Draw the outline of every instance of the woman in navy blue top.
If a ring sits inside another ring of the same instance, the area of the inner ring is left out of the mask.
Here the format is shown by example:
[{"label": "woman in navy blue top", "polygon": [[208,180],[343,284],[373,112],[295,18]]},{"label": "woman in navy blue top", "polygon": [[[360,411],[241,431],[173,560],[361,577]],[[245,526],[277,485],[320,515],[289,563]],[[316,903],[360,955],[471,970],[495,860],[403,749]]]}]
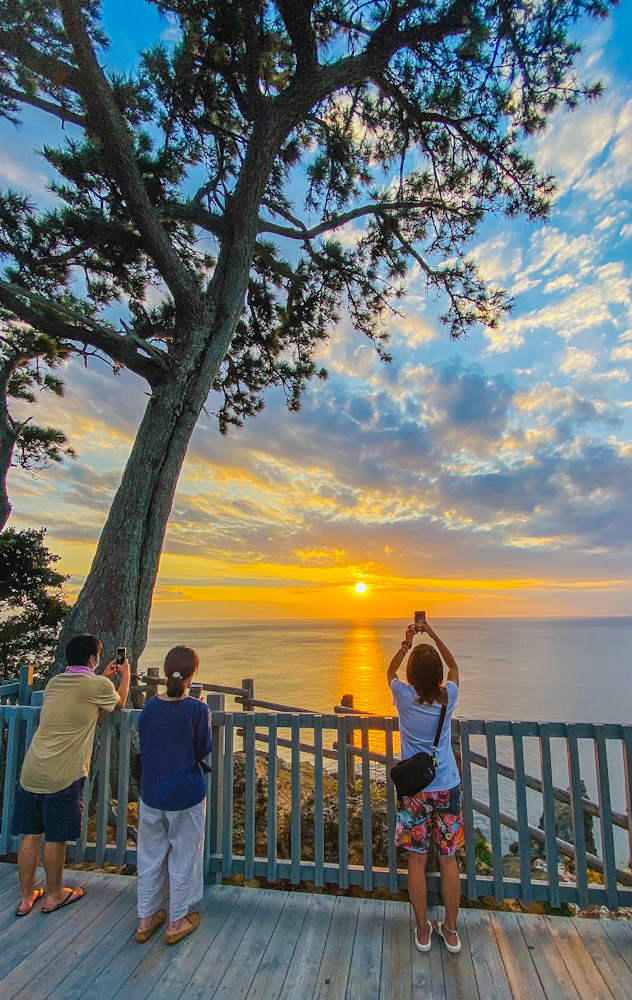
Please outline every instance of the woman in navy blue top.
[{"label": "woman in navy blue top", "polygon": [[138,725],[142,771],[140,790],[137,857],[139,927],[135,939],[144,943],[168,918],[162,903],[169,895],[169,922],[164,941],[171,945],[191,933],[199,924],[199,913],[191,911],[203,894],[203,856],[206,798],[206,774],[211,769],[205,761],[212,748],[209,709],[202,701],[189,697],[189,687],[199,664],[198,654],[188,646],[177,646],[167,654],[164,667],[167,680],[167,691],[149,700],[141,714]]}]

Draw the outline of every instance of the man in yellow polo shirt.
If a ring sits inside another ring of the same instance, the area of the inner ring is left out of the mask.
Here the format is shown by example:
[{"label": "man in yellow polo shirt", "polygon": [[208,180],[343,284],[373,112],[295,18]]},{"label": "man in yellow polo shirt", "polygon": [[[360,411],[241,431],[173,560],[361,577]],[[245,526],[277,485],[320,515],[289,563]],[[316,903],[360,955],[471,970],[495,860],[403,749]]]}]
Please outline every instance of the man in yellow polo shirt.
[{"label": "man in yellow polo shirt", "polygon": [[[42,913],[50,913],[81,898],[85,889],[62,887],[62,880],[67,841],[79,839],[82,825],[84,784],[88,774],[97,720],[107,714],[124,708],[129,688],[129,665],[127,660],[120,666],[110,662],[101,675],[95,675],[103,643],[92,635],[77,635],[67,644],[65,653],[68,666],[65,672],[53,678],[45,688],[39,725],[25,757],[15,800],[12,827],[13,835],[23,835],[18,852],[18,868],[21,896],[16,916],[26,916],[45,891],[33,888],[39,860],[41,837],[45,838],[43,864],[46,876],[46,893]],[[118,692],[110,678],[118,672],[121,676]]]}]

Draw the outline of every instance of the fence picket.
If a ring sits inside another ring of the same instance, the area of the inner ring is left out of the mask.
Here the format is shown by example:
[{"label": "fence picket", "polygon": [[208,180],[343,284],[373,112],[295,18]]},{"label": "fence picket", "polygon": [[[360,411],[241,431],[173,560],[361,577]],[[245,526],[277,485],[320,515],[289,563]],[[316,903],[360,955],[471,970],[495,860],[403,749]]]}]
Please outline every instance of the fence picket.
[{"label": "fence picket", "polygon": [[130,749],[132,716],[127,709],[117,714],[120,720],[119,727],[119,747],[117,805],[116,843],[116,864],[120,866],[125,865],[127,845],[127,821],[129,786]]},{"label": "fence picket", "polygon": [[595,725],[595,755],[600,813],[600,819],[606,903],[610,910],[615,910],[617,906],[617,883],[611,800],[606,742],[602,725]]},{"label": "fence picket", "polygon": [[577,892],[577,901],[582,909],[588,906],[588,887],[586,857],[585,828],[584,814],[582,804],[582,795],[579,752],[575,724],[567,724],[566,729],[567,752],[571,797],[571,804],[573,835],[573,843],[575,850],[575,873]]},{"label": "fence picket", "polygon": [[490,834],[492,851],[494,896],[497,902],[503,902],[505,897],[504,888],[499,798],[495,721],[487,721],[485,726],[488,764],[488,784],[490,815]]},{"label": "fence picket", "polygon": [[234,717],[232,713],[227,713],[225,717],[225,746],[223,784],[222,848],[222,877],[230,877],[232,873],[233,841],[233,773]]},{"label": "fence picket", "polygon": [[632,867],[632,726],[626,725],[622,727],[622,746],[624,766],[626,809],[628,824],[628,844],[629,854],[628,867]]},{"label": "fence picket", "polygon": [[300,776],[300,719],[298,715],[293,715],[291,723],[291,850],[291,884],[300,884],[301,840]]},{"label": "fence picket", "polygon": [[224,743],[225,731],[224,726],[218,725],[214,713],[223,713],[225,709],[225,694],[221,692],[207,695],[207,705],[211,713],[211,731],[212,741],[211,762],[212,772],[207,777],[207,824],[205,846],[205,879],[212,884],[221,884],[222,873],[214,867],[214,871],[210,871],[210,858],[221,854],[222,821],[223,813]]},{"label": "fence picket", "polygon": [[476,873],[476,866],[472,780],[471,757],[469,724],[467,720],[459,720],[462,791],[462,801],[466,857],[466,871],[467,893],[470,900],[477,900]]},{"label": "fence picket", "polygon": [[530,842],[528,834],[528,809],[526,792],[523,737],[524,723],[512,723],[513,752],[515,775],[516,814],[518,825],[518,839],[522,894],[522,898],[525,903],[530,903],[532,899]]},{"label": "fence picket", "polygon": [[386,768],[386,794],[387,816],[388,858],[389,882],[389,890],[394,893],[398,890],[397,849],[394,842],[396,821],[395,798],[395,789],[390,773],[394,764],[393,747],[393,724],[394,720],[391,718],[384,720],[388,723],[385,732]]},{"label": "fence picket", "polygon": [[540,726],[540,750],[543,792],[543,807],[545,838],[545,847],[548,873],[549,901],[552,906],[557,908],[561,906],[556,837],[556,830],[552,774],[552,765],[549,724],[543,722]]},{"label": "fence picket", "polygon": [[346,717],[342,716],[337,719],[338,755],[338,772],[337,776],[338,788],[338,848],[339,884],[341,888],[348,888],[349,884],[348,873],[348,824],[347,801],[347,771],[346,732]]},{"label": "fence picket", "polygon": [[361,775],[362,793],[362,812],[363,846],[364,891],[372,891],[374,886],[373,873],[372,832],[372,805],[370,775],[370,766],[368,754],[369,750],[369,731],[366,717],[360,720],[362,750],[363,750]]},{"label": "fence picket", "polygon": [[[110,799],[110,770],[112,723],[111,717],[109,715],[102,723],[100,729],[100,737],[98,771],[97,819],[96,830],[96,842],[95,861],[98,867],[104,864],[107,841],[107,830]],[[88,816],[84,816],[84,822],[87,827]]]},{"label": "fence picket", "polygon": [[277,877],[277,721],[276,716],[270,715],[268,727],[268,758],[267,777],[268,783],[267,806],[267,850],[268,870],[267,877],[269,882],[274,883]]},{"label": "fence picket", "polygon": [[314,813],[314,849],[315,875],[314,880],[316,887],[324,886],[324,807],[323,784],[323,740],[322,717],[314,716],[314,798],[315,802]]},{"label": "fence picket", "polygon": [[[16,706],[9,709],[8,706],[3,709],[4,717],[8,718],[7,745],[5,763],[5,775],[3,795],[2,822],[2,828],[0,838],[0,854],[9,854],[11,847],[11,823],[15,793],[17,782],[18,755],[21,712],[20,708]],[[0,738],[3,734],[3,725],[0,729]]]},{"label": "fence picket", "polygon": [[245,752],[245,818],[244,841],[245,864],[244,873],[245,878],[251,880],[254,876],[255,838],[255,723],[253,712],[247,712],[245,722],[244,748]]}]

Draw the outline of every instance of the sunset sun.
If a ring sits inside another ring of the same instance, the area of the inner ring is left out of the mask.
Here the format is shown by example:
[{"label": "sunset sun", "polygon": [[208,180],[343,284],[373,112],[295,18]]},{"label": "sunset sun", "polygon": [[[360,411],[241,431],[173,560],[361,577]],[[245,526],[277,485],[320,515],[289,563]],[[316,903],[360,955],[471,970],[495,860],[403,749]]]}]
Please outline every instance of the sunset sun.
[{"label": "sunset sun", "polygon": [[366,593],[368,588],[366,584],[362,582],[358,582],[355,586],[354,589],[357,594],[362,595]]}]

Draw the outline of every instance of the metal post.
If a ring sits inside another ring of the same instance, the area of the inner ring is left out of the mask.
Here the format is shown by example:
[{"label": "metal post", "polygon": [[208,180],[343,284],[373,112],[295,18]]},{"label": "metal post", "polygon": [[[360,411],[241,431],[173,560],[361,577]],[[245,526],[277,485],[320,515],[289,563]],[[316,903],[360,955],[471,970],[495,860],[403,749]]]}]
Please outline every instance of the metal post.
[{"label": "metal post", "polygon": [[[223,787],[224,783],[224,726],[214,725],[212,721],[213,745],[210,762],[213,770],[207,777],[207,807],[204,864],[205,880],[212,884],[222,884],[222,870],[211,872],[209,868],[209,860],[212,855],[219,856],[222,852]],[[209,694],[207,698],[207,704],[211,712],[225,712],[225,694]]]},{"label": "metal post", "polygon": [[[254,707],[251,702],[254,698],[254,679],[243,679],[241,683],[242,687],[246,693],[243,697],[242,706],[242,711],[247,712],[252,711]],[[245,755],[246,751],[246,744],[245,725],[244,727],[244,734],[242,740],[242,749]]]},{"label": "metal post", "polygon": [[150,684],[150,678],[160,677],[160,669],[157,667],[151,667],[147,669],[147,684],[146,701],[158,694],[158,686]]},{"label": "metal post", "polygon": [[[346,754],[346,768],[347,786],[350,790],[356,781],[356,759],[355,748],[353,742],[353,730],[352,735],[347,737],[347,744],[349,748]],[[344,694],[341,699],[341,706],[354,709],[354,694]]]}]

